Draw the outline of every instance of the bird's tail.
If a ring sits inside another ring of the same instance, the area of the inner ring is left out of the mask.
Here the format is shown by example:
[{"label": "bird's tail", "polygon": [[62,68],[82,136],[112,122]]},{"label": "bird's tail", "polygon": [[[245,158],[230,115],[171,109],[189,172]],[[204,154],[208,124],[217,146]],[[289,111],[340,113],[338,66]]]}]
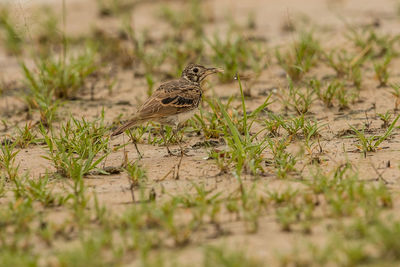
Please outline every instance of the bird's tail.
[{"label": "bird's tail", "polygon": [[137,118],[132,118],[127,122],[119,127],[111,133],[111,137],[116,136],[121,134],[128,129],[140,123],[142,121]]}]

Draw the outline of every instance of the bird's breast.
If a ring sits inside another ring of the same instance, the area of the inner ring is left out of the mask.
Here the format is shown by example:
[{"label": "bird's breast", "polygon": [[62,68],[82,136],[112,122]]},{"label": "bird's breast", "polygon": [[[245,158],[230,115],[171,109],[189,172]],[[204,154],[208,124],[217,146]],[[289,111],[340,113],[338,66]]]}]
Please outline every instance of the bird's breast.
[{"label": "bird's breast", "polygon": [[197,109],[194,109],[189,111],[181,113],[180,113],[176,115],[177,117],[178,124],[182,123],[188,120],[189,119],[196,113]]}]

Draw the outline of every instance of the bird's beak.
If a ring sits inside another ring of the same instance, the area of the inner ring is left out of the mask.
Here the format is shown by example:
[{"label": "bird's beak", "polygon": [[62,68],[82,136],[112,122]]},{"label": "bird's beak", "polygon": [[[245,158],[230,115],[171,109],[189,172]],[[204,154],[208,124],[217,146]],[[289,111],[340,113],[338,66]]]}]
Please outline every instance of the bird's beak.
[{"label": "bird's beak", "polygon": [[221,68],[208,68],[206,71],[206,75],[217,73],[221,73],[225,71]]}]

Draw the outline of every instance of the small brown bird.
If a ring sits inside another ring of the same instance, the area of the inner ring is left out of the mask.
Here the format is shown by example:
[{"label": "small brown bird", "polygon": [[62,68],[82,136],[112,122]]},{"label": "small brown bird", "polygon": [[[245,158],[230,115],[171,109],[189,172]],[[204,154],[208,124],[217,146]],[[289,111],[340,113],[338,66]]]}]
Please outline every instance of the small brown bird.
[{"label": "small brown bird", "polygon": [[[181,77],[178,79],[163,83],[154,92],[137,111],[136,114],[125,123],[114,131],[110,136],[115,136],[134,126],[150,121],[158,122],[162,125],[166,125],[171,126],[176,129],[178,125],[184,122],[193,116],[197,109],[201,100],[202,94],[201,83],[208,75],[224,71],[218,68],[207,68],[203,66],[195,64],[189,64],[183,71]],[[172,154],[169,149],[167,145],[168,153]]]}]

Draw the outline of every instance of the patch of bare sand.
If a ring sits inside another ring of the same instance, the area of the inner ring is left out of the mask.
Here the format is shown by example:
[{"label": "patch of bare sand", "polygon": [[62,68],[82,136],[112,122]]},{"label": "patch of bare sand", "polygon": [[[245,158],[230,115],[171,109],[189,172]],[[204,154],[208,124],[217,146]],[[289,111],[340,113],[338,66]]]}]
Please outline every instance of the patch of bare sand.
[{"label": "patch of bare sand", "polygon": [[[317,26],[329,29],[320,35],[322,39],[332,45],[336,45],[336,39],[332,38],[345,29],[345,23],[367,24],[379,19],[381,31],[394,34],[400,31],[400,21],[393,9],[394,1],[322,1],[318,0],[300,1],[296,0],[274,1],[251,0],[247,1],[220,0],[207,2],[208,8],[215,17],[215,25],[208,25],[210,32],[224,28],[226,15],[229,14],[240,22],[247,21],[249,11],[255,14],[257,25],[256,33],[267,38],[271,45],[291,43],[294,38],[294,34],[282,32],[282,27],[287,21],[301,13],[307,15]],[[340,133],[349,129],[349,125],[362,126],[368,120],[372,122],[370,128],[376,133],[382,133],[376,114],[392,108],[394,104],[392,96],[383,88],[378,88],[372,69],[364,76],[361,94],[362,101],[351,106],[351,111],[340,111],[336,108],[328,109],[321,105],[312,105],[312,117],[327,125],[321,139],[323,166],[327,169],[349,160],[357,165],[362,179],[374,180],[382,176],[389,182],[389,187],[395,192],[399,191],[399,175],[398,162],[400,151],[399,131],[383,143],[381,149],[374,153],[368,153],[366,158],[355,150],[355,139],[341,138]],[[225,226],[232,234],[226,237],[213,238],[203,240],[202,244],[226,244],[235,248],[243,248],[252,255],[265,259],[273,260],[275,255],[280,252],[289,251],[294,243],[301,243],[305,239],[312,240],[318,244],[326,241],[328,231],[325,223],[319,225],[310,236],[305,236],[300,232],[288,233],[282,232],[273,214],[268,214],[259,221],[260,229],[256,234],[247,234],[241,222],[228,222]],[[132,71],[124,71],[118,74],[118,85],[111,96],[105,90],[99,92],[93,102],[70,102],[66,104],[67,113],[78,117],[97,118],[104,107],[106,119],[109,123],[121,113],[126,116],[134,112],[138,103],[146,97],[146,85],[143,79],[133,77]],[[211,161],[203,159],[207,156],[207,149],[202,148],[197,150],[190,149],[191,157],[184,157],[181,169],[181,179],[176,181],[171,179],[171,175],[160,181],[151,184],[155,189],[159,199],[183,192],[191,188],[191,182],[201,183],[227,191],[234,190],[237,185],[229,175],[218,176],[219,170]],[[125,174],[106,176],[91,176],[85,181],[89,188],[97,193],[100,202],[116,212],[122,212],[130,205],[131,197],[127,178]],[[93,25],[116,32],[116,22],[112,20],[98,20],[95,1],[75,1],[68,1],[67,32],[77,35],[87,33]],[[148,174],[150,181],[156,181],[164,177],[179,160],[175,157],[166,157],[166,148],[139,143],[139,148],[145,155],[141,161]],[[265,91],[270,92],[274,88],[284,90],[285,79],[280,76],[280,68],[273,67],[264,71],[253,89],[254,98],[247,100],[248,109],[253,109],[263,101],[264,97],[260,93]],[[21,151],[17,159],[21,166],[20,171],[28,171],[34,178],[44,173],[45,169],[52,169],[48,161],[41,157],[46,152],[40,147],[31,146]],[[152,15],[159,11],[156,4],[146,3],[137,8],[133,21],[134,25],[139,29],[150,28],[155,36],[161,35],[164,28]],[[19,71],[16,62],[5,55],[0,55],[0,70],[4,79],[13,80]],[[272,174],[258,181],[260,187],[282,188],[296,187],[296,183],[273,179],[273,167],[266,167],[267,173]],[[198,263],[201,258],[201,249],[196,242],[180,252],[179,259],[189,264]],[[233,84],[215,85],[214,93],[221,98],[239,93],[238,85]],[[117,151],[108,157],[106,166],[120,166],[123,156],[123,151]],[[3,114],[6,107],[12,107],[17,100],[2,97],[0,105]],[[392,80],[400,80],[398,67],[400,63],[397,59],[392,66]],[[133,145],[128,145],[126,149],[129,159],[137,159],[137,154]],[[24,122],[22,115],[12,114],[8,120],[12,123],[16,121]],[[187,147],[201,139],[196,137],[192,139],[184,138]],[[318,75],[332,74],[331,71],[317,68]],[[29,21],[29,8],[25,7],[19,11],[24,13]],[[398,211],[399,198],[395,197],[394,213]],[[122,143],[122,137],[118,137],[112,144]],[[49,3],[57,8],[57,12],[61,12],[58,3]],[[128,105],[117,105],[120,101],[129,101]],[[266,149],[264,157],[271,157],[270,152]],[[57,220],[68,215],[56,214]],[[278,105],[272,104],[271,109],[277,111]],[[11,135],[13,130],[7,129],[6,134]],[[173,5],[180,3],[165,3]]]}]

